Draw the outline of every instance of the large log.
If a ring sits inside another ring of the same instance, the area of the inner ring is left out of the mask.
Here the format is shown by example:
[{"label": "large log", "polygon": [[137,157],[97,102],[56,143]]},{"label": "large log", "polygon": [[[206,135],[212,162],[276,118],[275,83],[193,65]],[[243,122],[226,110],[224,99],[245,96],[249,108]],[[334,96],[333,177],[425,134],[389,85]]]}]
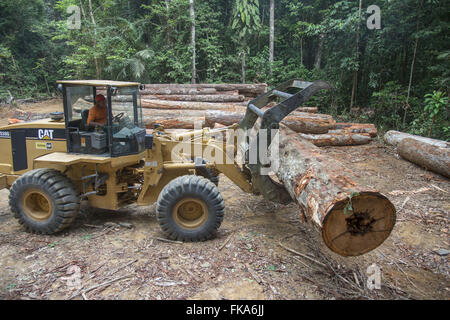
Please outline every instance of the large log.
[{"label": "large log", "polygon": [[304,139],[307,140],[317,146],[344,146],[361,145],[370,143],[371,139],[370,135],[365,133],[354,133],[350,132],[330,133],[330,131],[325,134],[308,134],[298,133],[299,136]]},{"label": "large log", "polygon": [[200,116],[176,117],[171,118],[156,116],[144,116],[144,123],[146,128],[153,129],[156,124],[162,124],[165,129],[198,129],[194,126],[199,123],[199,130],[204,126],[205,118]]},{"label": "large log", "polygon": [[203,94],[201,95],[208,94],[216,94],[219,92],[214,88],[188,88],[184,87],[178,88],[165,87],[153,88],[147,88],[147,86],[144,90],[140,90],[140,94],[143,95],[194,95]]},{"label": "large log", "polygon": [[410,134],[392,130],[389,130],[384,136],[384,141],[388,144],[397,147],[400,142],[404,139],[408,138],[413,139],[420,142],[440,147],[450,147],[450,143],[440,140],[433,139],[415,135]]},{"label": "large log", "polygon": [[[226,92],[226,94],[187,94],[183,95],[181,94],[159,95],[141,95],[141,100],[156,100],[179,101],[202,102],[211,102],[215,103],[222,102],[243,102],[246,96],[237,94],[237,90],[236,92]],[[112,102],[132,102],[132,95],[117,95],[112,97]],[[93,100],[92,97],[85,97],[86,100],[91,101]],[[98,94],[102,94],[106,96],[106,93],[98,92]]]},{"label": "large log", "polygon": [[266,92],[267,88],[267,84],[145,84],[145,90],[164,89],[170,88],[168,89],[192,89],[213,88],[219,91],[223,91],[238,90],[242,94],[252,93],[255,94],[261,94]]},{"label": "large log", "polygon": [[[186,116],[193,117],[199,117],[197,116],[205,117],[208,111],[204,110],[191,110],[169,109],[170,110],[164,109],[149,109],[145,108],[142,110],[142,114],[149,117],[154,116],[170,118],[174,118]],[[223,110],[224,113],[236,114],[234,113],[244,114],[241,109],[241,107],[229,107]]]},{"label": "large log", "polygon": [[[240,103],[210,103],[206,102],[204,103],[200,102],[178,101],[156,100],[142,99],[142,108],[159,109],[172,109],[195,110],[221,110],[238,107],[241,107],[242,112],[245,112],[247,103],[244,102]],[[300,107],[294,111],[294,113],[298,112],[315,113],[319,112],[317,107]],[[263,108],[264,111],[268,108]]]},{"label": "large log", "polygon": [[[296,114],[292,113],[283,119],[281,123],[284,124],[296,132],[307,133],[314,133],[318,134],[323,133],[327,133],[329,129],[334,128],[335,122],[331,115],[305,113],[297,112]],[[245,115],[239,112],[229,113],[231,112],[215,111],[207,111],[205,117],[206,126],[213,127],[217,123],[228,126],[240,122]]]},{"label": "large log", "polygon": [[431,144],[416,139],[408,138],[403,138],[398,144],[397,151],[400,156],[418,165],[430,170],[438,173],[450,179],[450,147],[444,147]]},{"label": "large log", "polygon": [[243,102],[245,98],[243,95],[228,95],[225,94],[221,95],[146,95],[141,97],[144,99],[167,100],[170,101],[184,101],[207,102]]},{"label": "large log", "polygon": [[[162,119],[167,121],[183,119],[181,128],[187,129],[193,128],[194,124],[186,125],[191,118],[197,119],[199,117],[203,118],[203,125],[212,128],[218,123],[227,126],[239,122],[244,116],[246,108],[235,106],[220,111],[198,110],[190,110],[188,111],[180,109],[148,109],[144,108],[142,112],[145,123],[149,122],[152,127],[155,118],[157,122]],[[325,132],[334,125],[334,121],[330,115],[313,114],[297,112],[285,118],[282,123],[284,123],[295,131],[310,133]],[[115,110],[118,112],[123,111],[120,105],[116,105]],[[176,128],[175,124],[179,122],[171,122],[170,128]]]},{"label": "large log", "polygon": [[360,133],[366,133],[370,135],[371,137],[375,137],[379,134],[378,133],[377,129],[374,124],[366,123],[336,123],[334,129],[329,131],[329,133],[341,133],[345,132]]},{"label": "large log", "polygon": [[338,161],[329,157],[319,148],[302,138],[292,130],[282,126],[280,133],[279,156],[279,168],[276,174],[292,197],[300,205],[302,217],[316,225],[321,231],[322,238],[327,246],[333,251],[344,256],[357,256],[370,251],[379,246],[390,235],[396,220],[396,211],[394,206],[387,197],[372,188],[359,184],[351,179],[353,173],[348,168]]},{"label": "large log", "polygon": [[177,101],[155,100],[146,99],[142,99],[142,107],[152,109],[172,109],[195,110],[219,110],[226,109],[230,107],[234,107],[239,106],[245,109],[246,104],[245,102],[233,103],[217,103],[199,102]]}]

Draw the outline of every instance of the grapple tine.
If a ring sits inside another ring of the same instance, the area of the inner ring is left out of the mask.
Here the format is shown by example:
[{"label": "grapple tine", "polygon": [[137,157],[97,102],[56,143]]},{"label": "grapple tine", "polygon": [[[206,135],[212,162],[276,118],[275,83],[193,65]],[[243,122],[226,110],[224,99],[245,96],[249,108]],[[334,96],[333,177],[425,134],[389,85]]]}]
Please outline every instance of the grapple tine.
[{"label": "grapple tine", "polygon": [[[319,80],[314,82],[308,82],[297,79],[293,79],[282,84],[250,101],[245,115],[239,124],[239,128],[244,129],[248,129],[252,128],[259,116],[262,118],[261,128],[270,128],[277,124],[293,111],[302,105],[313,95],[319,90],[332,88],[327,82]],[[285,99],[265,112],[258,112],[257,107],[259,110],[278,97],[284,98]],[[303,89],[295,93],[290,93],[286,91],[293,90],[291,88]]]},{"label": "grapple tine", "polygon": [[[262,118],[257,137],[257,142],[265,130],[267,135],[268,146],[272,142],[271,129],[278,129],[280,122],[293,111],[305,103],[313,95],[319,90],[332,88],[327,82],[323,81],[308,82],[297,79],[293,79],[282,84],[250,101],[247,108],[245,116],[239,123],[239,128],[243,130],[250,130],[255,124],[258,118]],[[260,174],[262,166],[259,157],[259,152],[258,150],[257,163],[248,163],[248,153],[246,153],[246,165],[250,172],[252,177],[252,182],[254,189],[263,195],[266,199],[285,204],[291,202],[292,198],[283,186],[272,180],[269,176]],[[261,109],[269,103],[277,99],[279,97],[285,99],[264,112]],[[302,89],[298,91],[292,92],[296,89]],[[249,144],[244,143],[244,147]]]}]

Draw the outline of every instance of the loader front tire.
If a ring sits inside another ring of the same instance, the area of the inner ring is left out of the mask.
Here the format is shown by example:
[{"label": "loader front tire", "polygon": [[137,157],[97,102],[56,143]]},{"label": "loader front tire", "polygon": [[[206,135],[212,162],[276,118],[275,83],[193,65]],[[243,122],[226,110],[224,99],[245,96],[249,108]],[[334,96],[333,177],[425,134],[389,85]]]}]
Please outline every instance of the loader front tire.
[{"label": "loader front tire", "polygon": [[53,169],[36,169],[28,172],[18,178],[13,184],[10,190],[9,201],[10,208],[15,217],[29,232],[41,234],[54,234],[68,227],[74,220],[79,210],[80,200],[77,192],[71,181],[62,173]]},{"label": "loader front tire", "polygon": [[204,241],[212,238],[222,223],[225,207],[223,199],[217,187],[210,181],[204,177],[193,175],[185,175],[177,178],[173,180],[164,187],[158,198],[156,212],[157,210],[157,219],[163,231],[169,239],[182,241]]}]

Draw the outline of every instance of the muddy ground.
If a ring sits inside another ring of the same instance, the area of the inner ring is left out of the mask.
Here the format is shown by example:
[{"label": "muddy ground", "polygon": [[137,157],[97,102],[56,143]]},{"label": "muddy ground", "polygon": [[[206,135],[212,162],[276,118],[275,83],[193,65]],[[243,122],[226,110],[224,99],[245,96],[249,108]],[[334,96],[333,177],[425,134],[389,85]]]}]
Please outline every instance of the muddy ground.
[{"label": "muddy ground", "polygon": [[[54,236],[40,236],[27,233],[11,215],[8,204],[8,190],[0,190],[0,298],[5,299],[436,299],[450,299],[448,222],[450,207],[450,184],[448,179],[423,169],[398,157],[393,148],[384,145],[380,140],[364,146],[322,148],[330,155],[354,170],[356,180],[375,187],[388,196],[397,208],[397,223],[390,237],[377,249],[360,257],[344,258],[333,253],[322,242],[319,234],[311,224],[301,224],[298,207],[294,204],[284,206],[265,201],[261,197],[245,194],[221,174],[219,188],[225,200],[226,210],[224,221],[215,239],[200,243],[186,243],[166,242],[155,217],[155,206],[139,207],[132,205],[115,212],[90,208],[85,204],[74,224],[62,233]],[[28,111],[57,111],[61,101],[53,100],[47,102],[19,107]],[[366,270],[373,264],[380,268],[381,289],[369,289],[367,283],[374,270]],[[1,125],[6,122],[7,110],[3,110]]]}]

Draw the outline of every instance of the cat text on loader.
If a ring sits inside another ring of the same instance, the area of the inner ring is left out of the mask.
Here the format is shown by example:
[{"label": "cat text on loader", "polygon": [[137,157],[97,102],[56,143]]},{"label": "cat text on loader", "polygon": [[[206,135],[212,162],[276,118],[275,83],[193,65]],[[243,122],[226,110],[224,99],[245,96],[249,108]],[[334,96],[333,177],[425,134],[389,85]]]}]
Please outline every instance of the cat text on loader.
[{"label": "cat text on loader", "polygon": [[[324,241],[331,250],[345,256],[362,254],[378,246],[387,238],[395,222],[395,209],[388,199],[375,191],[351,192],[337,188],[326,190],[335,180],[330,174],[326,183],[320,184],[323,174],[314,177],[313,171],[302,168],[302,162],[292,158],[292,139],[286,134],[280,147],[280,170],[273,175],[261,173],[271,165],[262,161],[259,141],[265,139],[272,142],[281,120],[304,103],[318,90],[330,88],[324,81],[309,82],[290,80],[249,102],[245,118],[238,124],[216,130],[202,129],[176,134],[166,132],[160,125],[149,131],[143,124],[139,89],[140,83],[99,80],[57,81],[63,94],[64,114],[54,113],[51,118],[0,127],[0,188],[10,189],[9,203],[12,213],[28,231],[43,234],[57,233],[70,225],[77,215],[81,200],[87,200],[90,206],[114,210],[133,203],[146,206],[156,202],[157,220],[168,238],[184,241],[200,241],[212,238],[223,220],[225,208],[224,201],[218,189],[218,176],[221,172],[245,192],[261,195],[267,199],[285,204],[296,200],[305,214],[321,228]],[[103,127],[92,127],[86,121],[98,93],[106,95],[107,121]],[[234,134],[231,139],[218,139],[215,134],[233,129],[240,132],[254,132],[253,139],[250,134],[243,139]],[[264,112],[262,108],[274,100],[279,103]],[[308,163],[315,162],[308,153]],[[303,195],[308,200],[303,204]],[[350,215],[344,211],[352,210]]]}]

